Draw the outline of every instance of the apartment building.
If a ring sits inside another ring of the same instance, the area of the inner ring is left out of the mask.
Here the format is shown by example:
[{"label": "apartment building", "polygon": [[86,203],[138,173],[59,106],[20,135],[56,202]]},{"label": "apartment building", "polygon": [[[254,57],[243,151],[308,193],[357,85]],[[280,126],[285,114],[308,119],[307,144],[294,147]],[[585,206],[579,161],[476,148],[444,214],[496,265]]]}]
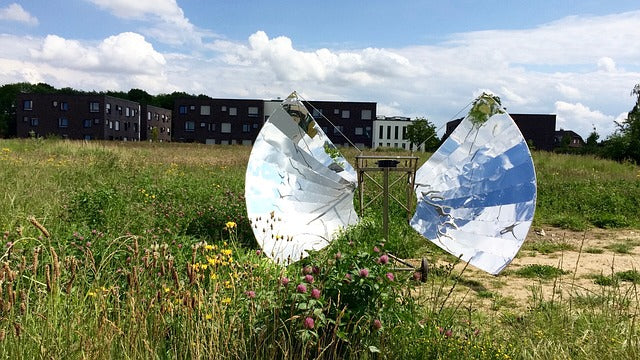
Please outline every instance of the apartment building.
[{"label": "apartment building", "polygon": [[410,141],[406,138],[407,126],[411,123],[411,119],[408,117],[393,116],[395,117],[384,117],[382,116],[377,118],[373,123],[373,149],[380,147],[395,148],[400,148],[410,150]]},{"label": "apartment building", "polygon": [[377,102],[352,102],[330,101],[306,101],[303,102],[318,124],[323,130],[335,145],[347,147],[352,143],[360,149],[372,147],[373,131],[373,121],[376,117]]},{"label": "apartment building", "polygon": [[80,95],[68,94],[38,94],[24,93],[17,96],[17,137],[40,136],[57,136],[68,139],[103,140],[116,140],[135,141],[140,140],[140,105],[136,102],[109,96],[97,94]]},{"label": "apartment building", "polygon": [[172,137],[173,141],[188,142],[197,142],[209,144],[235,144],[252,145],[255,140],[264,120],[263,112],[264,108],[263,100],[247,99],[218,99],[200,97],[194,98],[175,99],[174,110]]},{"label": "apartment building", "polygon": [[172,114],[172,110],[149,105],[141,105],[141,140],[148,140],[164,142],[171,141]]}]

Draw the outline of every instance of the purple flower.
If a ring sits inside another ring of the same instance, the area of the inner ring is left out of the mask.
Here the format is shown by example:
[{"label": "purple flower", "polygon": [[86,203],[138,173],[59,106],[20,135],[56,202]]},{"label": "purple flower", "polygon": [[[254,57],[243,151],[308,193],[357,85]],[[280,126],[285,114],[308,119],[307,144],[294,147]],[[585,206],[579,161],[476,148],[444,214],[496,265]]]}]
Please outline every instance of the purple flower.
[{"label": "purple flower", "polygon": [[246,291],[245,294],[246,294],[248,298],[253,299],[257,296],[256,295],[255,291],[253,291],[249,290],[251,291]]},{"label": "purple flower", "polygon": [[305,285],[303,284],[299,284],[296,289],[298,293],[306,293],[307,289]]},{"label": "purple flower", "polygon": [[337,252],[335,255],[335,259],[338,260],[339,260],[343,257],[342,256],[341,252]]},{"label": "purple flower", "polygon": [[313,274],[318,275],[320,272],[320,268],[317,266],[313,266],[312,268]]},{"label": "purple flower", "polygon": [[384,265],[388,263],[389,262],[389,258],[388,255],[384,254],[382,255],[381,255],[378,261],[380,264]]},{"label": "purple flower", "polygon": [[311,266],[305,266],[303,269],[303,274],[310,274],[312,273],[312,269]]},{"label": "purple flower", "polygon": [[382,325],[381,321],[379,319],[375,319],[373,322],[373,327],[376,331],[377,330],[381,329]]},{"label": "purple flower", "polygon": [[419,281],[421,280],[422,276],[423,275],[419,272],[414,272],[413,276],[414,280]]},{"label": "purple flower", "polygon": [[314,299],[319,299],[321,294],[319,289],[315,288],[311,291],[311,297]]},{"label": "purple flower", "polygon": [[348,273],[345,276],[345,280],[348,282],[352,280],[352,275]]},{"label": "purple flower", "polygon": [[313,329],[315,324],[313,318],[309,317],[306,317],[304,321],[304,327],[307,329]]},{"label": "purple flower", "polygon": [[282,277],[280,280],[280,282],[283,286],[287,286],[288,285],[290,281],[289,278],[285,277]]},{"label": "purple flower", "polygon": [[381,252],[380,251],[380,249],[376,246],[374,246],[373,251],[377,253]]},{"label": "purple flower", "polygon": [[261,250],[256,250],[256,255],[259,256],[263,253],[262,252]]},{"label": "purple flower", "polygon": [[314,278],[313,275],[307,274],[309,275],[305,275],[305,281],[308,283],[312,283],[314,282]]},{"label": "purple flower", "polygon": [[395,278],[394,275],[395,274],[388,272],[390,273],[386,273],[386,277],[389,281],[393,282]]},{"label": "purple flower", "polygon": [[452,331],[451,329],[447,329],[444,333],[445,337],[451,337],[452,335]]},{"label": "purple flower", "polygon": [[369,273],[369,270],[365,268],[364,268],[359,271],[359,276],[363,278],[364,278],[368,277]]}]

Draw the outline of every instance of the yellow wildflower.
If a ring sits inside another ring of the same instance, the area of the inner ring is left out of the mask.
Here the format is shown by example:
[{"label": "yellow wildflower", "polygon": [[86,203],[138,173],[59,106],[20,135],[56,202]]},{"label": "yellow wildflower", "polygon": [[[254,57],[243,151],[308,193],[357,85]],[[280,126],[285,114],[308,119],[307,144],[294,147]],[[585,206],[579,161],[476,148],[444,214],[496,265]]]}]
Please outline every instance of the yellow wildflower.
[{"label": "yellow wildflower", "polygon": [[168,291],[172,290],[168,287],[164,287],[164,291],[166,292],[170,292]]},{"label": "yellow wildflower", "polygon": [[217,274],[213,273],[212,273],[211,272],[210,277],[212,280],[218,279],[216,278],[218,277]]},{"label": "yellow wildflower", "polygon": [[205,248],[205,250],[209,251],[213,250],[214,246],[213,248],[213,245],[206,244],[204,248]]},{"label": "yellow wildflower", "polygon": [[226,229],[229,230],[237,227],[237,224],[235,222],[231,221],[230,221],[226,223]]},{"label": "yellow wildflower", "polygon": [[208,266],[207,264],[201,264],[200,267],[204,270],[206,270]]},{"label": "yellow wildflower", "polygon": [[227,256],[231,256],[232,252],[232,250],[230,249],[222,249],[221,252],[222,254]]},{"label": "yellow wildflower", "polygon": [[227,305],[231,303],[231,299],[230,297],[226,297],[221,300],[221,302],[222,304]]},{"label": "yellow wildflower", "polygon": [[12,151],[8,148],[2,148],[2,151],[8,153]]},{"label": "yellow wildflower", "polygon": [[94,297],[96,296],[96,293],[92,291],[90,291],[86,294],[89,296]]},{"label": "yellow wildflower", "polygon": [[206,314],[205,317],[206,320],[211,320],[213,319],[213,315],[211,314]]}]

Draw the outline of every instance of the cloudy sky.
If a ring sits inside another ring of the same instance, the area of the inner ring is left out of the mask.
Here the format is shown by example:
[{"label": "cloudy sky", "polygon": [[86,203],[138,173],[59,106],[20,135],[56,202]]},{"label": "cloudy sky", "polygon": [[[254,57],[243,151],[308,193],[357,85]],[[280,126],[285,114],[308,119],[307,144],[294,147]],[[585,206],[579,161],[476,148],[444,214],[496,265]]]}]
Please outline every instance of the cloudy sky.
[{"label": "cloudy sky", "polygon": [[377,101],[379,115],[426,117],[438,126],[466,112],[465,106],[484,90],[498,95],[509,112],[517,113],[557,113],[557,128],[572,129],[586,138],[594,126],[603,138],[615,130],[615,121],[623,120],[635,102],[629,93],[640,80],[640,5],[637,0],[622,1],[578,0],[503,1],[493,0],[438,1],[334,0],[313,1],[215,0],[25,0],[17,2],[0,0],[0,84],[25,81],[86,90],[125,90],[137,87],[153,94],[177,91],[220,97],[266,99],[284,97],[295,90],[308,100]]}]

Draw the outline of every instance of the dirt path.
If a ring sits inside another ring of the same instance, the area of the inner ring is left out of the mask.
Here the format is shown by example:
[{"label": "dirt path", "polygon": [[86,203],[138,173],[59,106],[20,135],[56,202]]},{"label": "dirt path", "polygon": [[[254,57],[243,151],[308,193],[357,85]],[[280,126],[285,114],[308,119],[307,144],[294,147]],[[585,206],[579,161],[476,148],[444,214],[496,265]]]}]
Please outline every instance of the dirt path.
[{"label": "dirt path", "polygon": [[[508,307],[524,309],[531,304],[533,293],[546,299],[572,296],[596,295],[602,293],[603,287],[594,282],[596,275],[610,276],[615,273],[630,270],[640,270],[640,230],[615,230],[591,229],[584,232],[577,232],[553,228],[532,229],[517,257],[499,276],[493,276],[469,266],[462,273],[462,282],[457,285],[456,296],[463,297],[465,302],[471,302],[483,308],[493,308]],[[517,270],[531,264],[549,265],[563,270],[567,273],[554,279],[526,278],[517,274]],[[466,264],[458,264],[453,273],[460,274]],[[627,287],[631,284],[627,282],[620,282],[620,286]],[[555,251],[547,253],[550,249]]]}]

